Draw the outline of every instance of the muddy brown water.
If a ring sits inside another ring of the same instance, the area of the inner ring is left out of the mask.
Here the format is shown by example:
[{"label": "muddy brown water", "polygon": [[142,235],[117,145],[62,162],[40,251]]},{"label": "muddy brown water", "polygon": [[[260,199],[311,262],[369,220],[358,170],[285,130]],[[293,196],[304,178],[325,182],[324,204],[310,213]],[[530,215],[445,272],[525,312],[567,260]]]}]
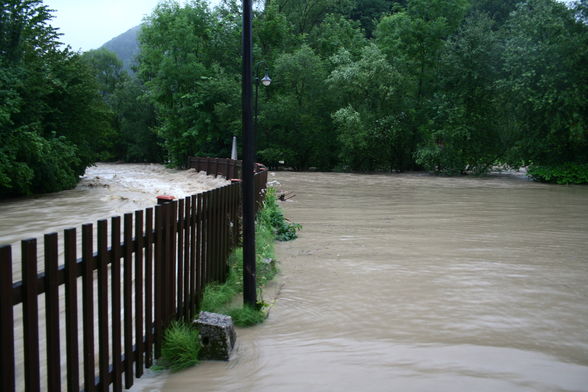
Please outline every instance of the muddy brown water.
[{"label": "muddy brown water", "polygon": [[[12,245],[13,263],[13,281],[19,281],[21,276],[20,251],[20,239],[36,238],[38,242],[38,270],[43,272],[43,233],[59,232],[60,264],[63,264],[63,229],[77,227],[78,249],[76,254],[81,255],[81,224],[94,223],[94,233],[96,233],[95,221],[154,206],[158,195],[166,194],[181,198],[227,184],[224,178],[217,178],[190,170],[172,170],[156,164],[115,164],[101,163],[88,169],[76,189],[50,194],[0,201],[0,245]],[[22,324],[22,305],[18,305],[14,307],[15,316],[15,355],[17,386],[17,391],[23,391],[24,358]],[[65,321],[64,286],[60,286],[60,299],[61,353],[65,353]],[[41,316],[39,322],[40,347],[45,347],[45,317]],[[41,379],[46,380],[46,354],[41,350]],[[43,296],[39,296],[39,313],[43,315],[45,302]],[[65,385],[65,355],[62,355],[62,385]],[[78,316],[78,327],[81,333],[78,342],[80,348],[84,344],[81,340],[82,320]],[[81,279],[78,279],[78,298],[81,298]],[[98,307],[96,293],[94,299],[94,310]],[[79,313],[81,314],[81,300],[78,300]],[[83,361],[80,359],[80,369],[82,374]],[[46,390],[46,384],[43,380],[42,390]],[[97,319],[93,325],[97,331]],[[96,236],[93,243],[96,250]]]},{"label": "muddy brown water", "polygon": [[[268,321],[259,327],[238,330],[238,344],[230,362],[205,362],[192,369],[171,375],[149,372],[131,391],[420,391],[588,391],[588,187],[542,185],[511,176],[483,178],[444,178],[421,175],[369,175],[305,173],[277,173],[270,178],[279,181],[282,189],[294,192],[297,197],[283,204],[287,217],[305,226],[298,240],[277,245],[281,274],[272,287],[264,291],[265,300],[273,303]],[[116,167],[106,165],[86,178],[79,188],[51,198],[45,197],[0,203],[2,243],[10,243],[25,236],[38,236],[60,223],[71,226],[150,205],[155,193],[169,193],[199,181],[157,166],[151,173],[146,166]]]},{"label": "muddy brown water", "polygon": [[281,272],[277,290],[266,290],[266,300],[275,301],[268,320],[261,326],[238,330],[238,345],[230,362],[207,362],[181,373],[144,379],[135,390],[154,391],[514,391],[588,391],[588,187],[542,185],[514,177],[470,178],[444,178],[421,175],[378,175],[278,173],[273,177],[284,189],[297,193],[292,202],[283,203],[287,216],[304,227],[298,240],[278,245]]}]

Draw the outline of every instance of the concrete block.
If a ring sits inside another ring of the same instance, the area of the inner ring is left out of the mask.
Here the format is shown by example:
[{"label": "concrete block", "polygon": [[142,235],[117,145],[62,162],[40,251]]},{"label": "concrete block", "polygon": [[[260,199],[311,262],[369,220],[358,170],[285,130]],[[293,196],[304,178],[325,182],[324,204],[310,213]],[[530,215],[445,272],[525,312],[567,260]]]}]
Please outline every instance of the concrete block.
[{"label": "concrete block", "polygon": [[194,324],[199,331],[199,335],[201,346],[199,358],[203,360],[229,360],[230,354],[236,342],[236,334],[231,316],[207,312],[200,312],[198,319],[194,320]]}]

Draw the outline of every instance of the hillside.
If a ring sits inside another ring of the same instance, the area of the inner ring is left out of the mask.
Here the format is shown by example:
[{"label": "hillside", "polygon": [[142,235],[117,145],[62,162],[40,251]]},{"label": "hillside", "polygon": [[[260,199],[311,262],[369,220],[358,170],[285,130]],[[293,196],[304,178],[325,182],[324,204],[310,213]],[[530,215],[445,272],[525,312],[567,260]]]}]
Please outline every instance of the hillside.
[{"label": "hillside", "polygon": [[123,63],[124,69],[131,72],[131,68],[135,63],[135,59],[139,52],[139,47],[137,37],[141,27],[140,25],[134,27],[122,34],[112,39],[103,45],[102,47],[114,52],[120,59]]}]

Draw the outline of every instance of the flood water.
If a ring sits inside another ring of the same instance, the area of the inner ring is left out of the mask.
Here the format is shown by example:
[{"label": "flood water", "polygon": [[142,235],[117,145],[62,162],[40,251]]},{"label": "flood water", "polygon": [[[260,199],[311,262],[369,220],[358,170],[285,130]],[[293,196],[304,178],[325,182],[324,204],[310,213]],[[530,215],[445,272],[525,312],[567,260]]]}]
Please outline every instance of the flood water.
[{"label": "flood water", "polygon": [[288,217],[304,226],[298,240],[278,245],[281,273],[276,290],[266,290],[265,301],[275,301],[268,320],[261,326],[239,330],[236,352],[230,362],[207,362],[177,374],[147,378],[135,390],[154,391],[484,391],[588,391],[588,187],[543,185],[512,177],[476,178],[445,178],[422,175],[366,175],[306,173],[276,173],[282,188],[297,194],[293,200],[283,204]]},{"label": "flood water", "polygon": [[[270,177],[297,196],[283,204],[287,217],[304,226],[297,241],[277,244],[281,273],[272,288],[264,289],[264,300],[273,303],[268,320],[261,326],[238,330],[238,344],[230,362],[205,362],[191,369],[172,375],[149,373],[131,391],[269,391],[273,392],[324,391],[588,391],[588,187],[542,185],[514,177],[446,178],[423,175],[368,175],[280,172]],[[154,195],[165,193],[180,197],[197,192],[203,181],[209,188],[220,185],[195,173],[169,171],[161,167],[101,165],[90,170],[78,188],[62,193],[0,203],[0,242],[6,243],[153,205]]]},{"label": "flood water", "polygon": [[[181,198],[227,184],[224,178],[217,178],[190,170],[174,170],[153,164],[99,164],[87,169],[85,175],[75,189],[44,195],[0,201],[0,245],[12,245],[13,265],[13,281],[19,281],[21,277],[20,246],[19,241],[30,238],[37,238],[38,246],[37,258],[39,271],[44,271],[42,239],[43,234],[54,232],[59,233],[59,263],[63,265],[63,229],[77,227],[78,245],[77,255],[81,255],[81,225],[116,216],[155,206],[157,195],[170,195]],[[22,320],[23,316],[22,305],[16,305],[14,309],[15,331],[15,355],[17,391],[24,391],[24,361]],[[64,286],[61,286],[59,292],[60,297],[61,353],[65,353],[65,321]],[[40,347],[46,347],[45,323],[45,317],[41,316],[39,322],[39,335]],[[40,351],[41,363],[40,372],[42,380],[46,380],[46,352]],[[65,380],[65,355],[62,355],[62,385],[66,385]],[[44,312],[45,302],[43,296],[39,296],[39,314]],[[82,321],[78,316],[78,326],[80,333],[78,342],[80,348],[83,344],[81,339]],[[78,298],[81,298],[81,283],[79,279],[78,284]],[[80,315],[82,302],[78,300],[78,311]],[[96,295],[94,301],[94,309],[98,308]],[[46,390],[46,382],[42,381],[42,390]],[[97,292],[97,279],[93,291]],[[94,334],[97,346],[98,334]],[[80,359],[81,375],[83,363]],[[94,321],[95,331],[99,328]],[[96,236],[93,248],[96,249]]]}]

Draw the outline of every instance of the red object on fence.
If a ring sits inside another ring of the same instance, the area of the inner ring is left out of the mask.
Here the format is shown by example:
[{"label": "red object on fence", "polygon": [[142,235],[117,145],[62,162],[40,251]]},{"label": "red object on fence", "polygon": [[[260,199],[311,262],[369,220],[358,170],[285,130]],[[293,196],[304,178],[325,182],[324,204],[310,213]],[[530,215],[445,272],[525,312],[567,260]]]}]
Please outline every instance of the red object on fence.
[{"label": "red object on fence", "polygon": [[174,199],[175,201],[175,197],[170,195],[160,195],[155,199],[157,199],[157,203],[158,205],[165,204],[172,202]]}]

